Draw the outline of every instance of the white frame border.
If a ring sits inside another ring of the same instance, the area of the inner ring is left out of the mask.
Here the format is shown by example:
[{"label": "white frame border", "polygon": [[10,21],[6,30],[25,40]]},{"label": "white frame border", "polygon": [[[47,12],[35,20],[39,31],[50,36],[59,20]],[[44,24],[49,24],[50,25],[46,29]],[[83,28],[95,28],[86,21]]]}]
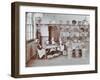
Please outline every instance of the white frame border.
[{"label": "white frame border", "polygon": [[[33,74],[48,73],[63,72],[69,72],[80,71],[84,71],[95,70],[95,53],[94,55],[95,51],[95,10],[78,9],[66,8],[59,8],[49,7],[45,7],[29,6],[20,6],[19,9],[20,10],[19,13],[20,11],[19,16],[20,14],[19,19],[20,22],[19,27],[19,31],[20,29],[19,33],[20,37],[19,40],[20,38],[19,43],[20,41],[19,45],[20,44],[19,58],[20,62],[19,60],[19,65],[20,71],[19,69],[19,74]],[[53,13],[57,12],[55,13],[70,14],[74,14],[72,13],[77,14],[77,13],[80,14],[89,14],[90,16],[90,27],[91,25],[90,30],[90,64],[86,65],[80,65],[80,66],[78,65],[60,66],[44,67],[32,67],[26,68],[25,63],[25,12],[44,12],[49,13]]]}]

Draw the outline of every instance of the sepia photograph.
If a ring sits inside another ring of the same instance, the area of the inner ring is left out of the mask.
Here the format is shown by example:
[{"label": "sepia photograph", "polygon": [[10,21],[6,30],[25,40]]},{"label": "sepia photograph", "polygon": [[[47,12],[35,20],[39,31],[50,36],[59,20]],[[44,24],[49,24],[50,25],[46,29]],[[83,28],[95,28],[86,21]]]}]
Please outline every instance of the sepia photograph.
[{"label": "sepia photograph", "polygon": [[25,15],[25,29],[26,47],[26,67],[47,66],[53,66],[70,65],[74,65],[89,64],[89,52],[90,34],[89,36],[90,30],[90,15],[82,14],[66,14],[48,13],[42,13],[36,12],[38,13],[32,12],[26,12]]}]

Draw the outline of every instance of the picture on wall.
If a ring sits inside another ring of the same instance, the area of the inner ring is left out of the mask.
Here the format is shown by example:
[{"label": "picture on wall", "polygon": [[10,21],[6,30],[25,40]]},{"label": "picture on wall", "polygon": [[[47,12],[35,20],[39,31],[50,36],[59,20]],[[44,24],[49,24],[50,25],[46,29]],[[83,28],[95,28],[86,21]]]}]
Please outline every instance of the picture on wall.
[{"label": "picture on wall", "polygon": [[21,2],[16,2],[12,3],[12,29],[11,27],[12,34],[11,32],[12,37],[11,41],[12,43],[11,70],[11,76],[14,77],[18,78],[25,77],[31,77],[48,76],[63,75],[76,74],[93,73],[97,73],[97,23],[97,7],[95,6],[83,6],[73,5],[53,4],[35,3]]}]

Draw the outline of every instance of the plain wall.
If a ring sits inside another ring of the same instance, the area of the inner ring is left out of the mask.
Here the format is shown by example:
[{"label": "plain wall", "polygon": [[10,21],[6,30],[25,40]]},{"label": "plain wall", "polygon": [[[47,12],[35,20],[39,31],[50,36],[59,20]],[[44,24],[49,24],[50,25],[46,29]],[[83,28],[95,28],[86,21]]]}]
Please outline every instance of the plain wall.
[{"label": "plain wall", "polygon": [[[1,9],[0,14],[0,80],[100,80],[100,56],[99,52],[100,54],[100,49],[98,48],[98,73],[96,74],[84,74],[72,75],[56,76],[46,77],[30,78],[21,78],[17,79],[13,78],[10,76],[11,74],[10,70],[11,72],[11,2],[16,1],[21,1],[34,2],[49,3],[62,4],[66,4],[81,5],[96,6],[98,6],[99,10],[100,8],[100,0],[1,0],[0,3],[0,11]],[[99,36],[100,34],[100,23],[98,23],[98,31]],[[99,48],[100,46],[100,37],[98,37],[98,46]],[[98,15],[98,20],[99,20],[98,22],[100,21],[100,11],[97,12],[99,12]]]},{"label": "plain wall", "polygon": [[65,15],[59,14],[45,14],[44,18],[43,16],[42,18],[42,22],[40,23],[48,23],[53,20],[57,23],[59,24],[61,20],[63,24],[67,24],[67,22],[68,20],[70,24],[72,24],[72,20],[76,20],[78,22],[79,21],[83,21],[85,19],[89,22],[90,17],[88,16],[90,15],[78,15],[72,14],[74,15],[69,14]]}]

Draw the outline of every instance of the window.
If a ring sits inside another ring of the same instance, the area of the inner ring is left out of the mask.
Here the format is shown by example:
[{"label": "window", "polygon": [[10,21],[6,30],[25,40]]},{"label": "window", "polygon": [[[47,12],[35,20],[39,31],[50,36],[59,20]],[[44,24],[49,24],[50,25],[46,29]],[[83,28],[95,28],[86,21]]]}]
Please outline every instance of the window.
[{"label": "window", "polygon": [[26,12],[26,41],[34,40],[33,39],[34,35],[33,31],[34,33],[33,29],[34,31],[34,26],[33,17],[33,13],[29,12]]}]

